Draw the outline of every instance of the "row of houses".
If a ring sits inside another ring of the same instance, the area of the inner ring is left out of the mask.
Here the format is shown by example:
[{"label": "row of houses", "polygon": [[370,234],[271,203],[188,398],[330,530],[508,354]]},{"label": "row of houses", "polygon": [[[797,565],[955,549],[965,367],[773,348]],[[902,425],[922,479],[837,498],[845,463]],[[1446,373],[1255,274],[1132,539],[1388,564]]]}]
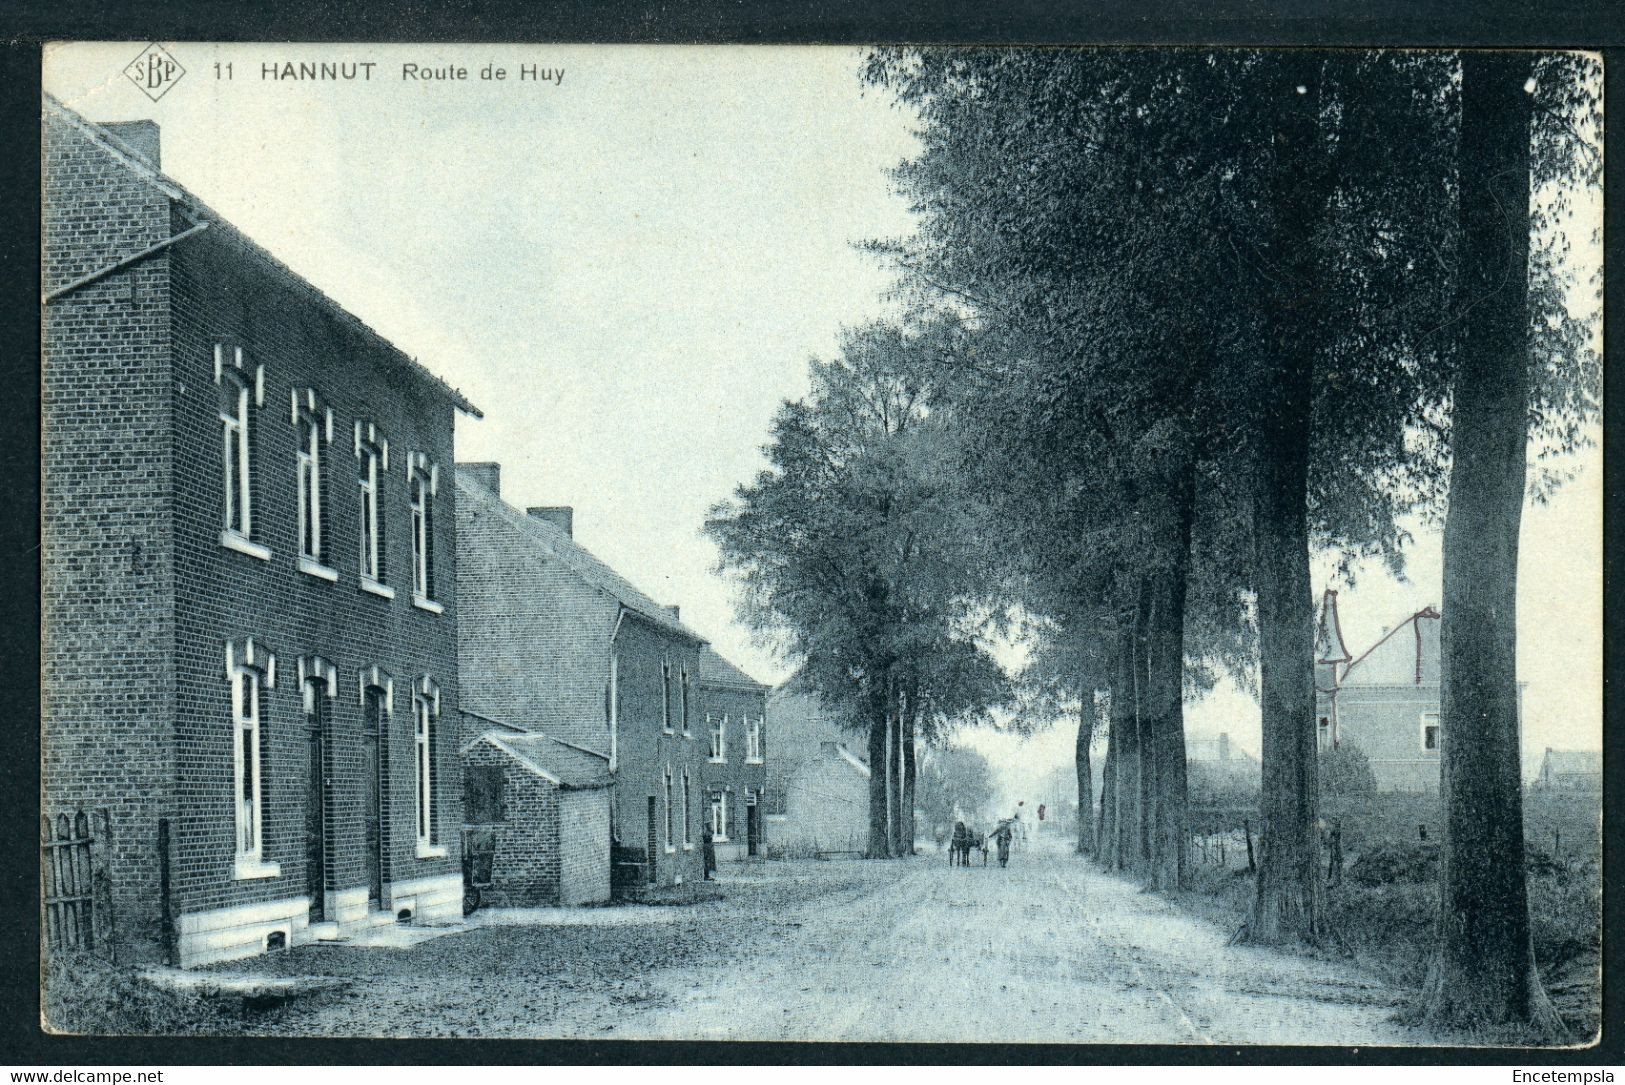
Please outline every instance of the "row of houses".
[{"label": "row of houses", "polygon": [[766,841],[767,689],[719,656],[674,608],[659,605],[574,541],[571,509],[505,504],[497,465],[456,463],[453,424],[479,409],[160,172],[159,129],[150,122],[99,125],[48,99],[44,120],[43,612],[42,801],[47,823],[95,826],[96,884],[74,889],[96,904],[124,958],[197,965],[310,941],[344,939],[379,923],[457,923],[471,882],[491,904],[573,904],[675,889],[702,879],[706,835],[724,860],[763,853]]}]

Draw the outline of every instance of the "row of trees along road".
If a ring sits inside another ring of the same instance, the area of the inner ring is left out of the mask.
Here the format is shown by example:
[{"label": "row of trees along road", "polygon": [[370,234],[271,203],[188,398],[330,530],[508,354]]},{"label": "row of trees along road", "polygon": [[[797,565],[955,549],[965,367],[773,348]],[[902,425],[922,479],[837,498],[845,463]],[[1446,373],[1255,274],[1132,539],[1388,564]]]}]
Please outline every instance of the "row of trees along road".
[{"label": "row of trees along road", "polygon": [[[988,718],[1016,693],[985,647],[1014,615],[1040,634],[1023,690],[1071,688],[1078,708],[1081,851],[1160,890],[1187,883],[1184,701],[1227,672],[1258,689],[1263,725],[1262,852],[1245,940],[1316,942],[1328,936],[1319,882],[1310,551],[1335,555],[1345,575],[1371,559],[1401,569],[1406,513],[1444,511],[1442,794],[1447,807],[1438,947],[1423,1013],[1438,1025],[1517,1024],[1550,1034],[1560,1027],[1534,970],[1524,880],[1514,651],[1517,542],[1531,443],[1548,454],[1574,446],[1595,414],[1601,364],[1590,343],[1598,282],[1578,282],[1565,262],[1572,195],[1598,180],[1596,70],[1582,54],[905,50],[872,52],[862,76],[917,116],[920,150],[893,178],[916,212],[917,232],[870,246],[900,269],[905,319],[851,331],[837,359],[813,363],[812,393],[777,416],[765,472],[714,511],[708,527],[744,590],[745,616],[803,662],[800,680],[866,726],[873,773],[871,854],[908,851],[914,741],[938,742],[955,723]],[[1095,807],[1088,767],[1098,689],[1109,706],[1102,793]],[[1532,473],[1537,493],[1559,480],[1560,461]]]}]

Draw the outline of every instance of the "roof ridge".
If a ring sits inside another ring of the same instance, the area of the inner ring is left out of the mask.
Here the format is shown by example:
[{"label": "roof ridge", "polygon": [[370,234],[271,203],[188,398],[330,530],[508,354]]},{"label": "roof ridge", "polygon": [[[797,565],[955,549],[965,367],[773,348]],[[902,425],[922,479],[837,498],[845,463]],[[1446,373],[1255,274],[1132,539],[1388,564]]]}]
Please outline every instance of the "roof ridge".
[{"label": "roof ridge", "polygon": [[144,161],[125,142],[54,97],[44,95],[45,112],[55,114],[93,141],[111,152],[121,165],[161,191],[171,199],[183,204],[194,214],[208,219],[295,282],[297,286],[312,294],[339,317],[375,340],[413,372],[429,381],[452,401],[453,405],[473,418],[483,418],[483,413],[462,394],[303,275],[288,265],[226,217],[213,209],[180,183]]},{"label": "roof ridge", "polygon": [[552,523],[531,516],[506,502],[464,472],[458,464],[456,483],[461,494],[474,496],[499,511],[511,525],[548,549],[550,555],[590,587],[602,591],[641,616],[704,645],[708,643],[704,637],[672,617],[670,612],[608,564]]}]

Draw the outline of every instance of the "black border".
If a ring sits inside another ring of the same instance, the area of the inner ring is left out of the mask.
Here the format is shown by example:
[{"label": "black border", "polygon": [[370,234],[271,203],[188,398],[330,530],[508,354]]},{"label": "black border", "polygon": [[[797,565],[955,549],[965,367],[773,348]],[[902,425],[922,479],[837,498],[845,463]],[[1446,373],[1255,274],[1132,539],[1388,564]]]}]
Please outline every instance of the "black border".
[{"label": "black border", "polygon": [[[1587,1050],[1530,1052],[1498,1048],[1346,1048],[1099,1045],[755,1043],[471,1040],[331,1040],[314,1038],[60,1037],[38,1028],[37,818],[39,674],[39,184],[40,48],[46,40],[639,42],[896,43],[1566,47],[1603,49],[1607,71],[1625,72],[1625,8],[1596,0],[1380,0],[1338,4],[1314,0],[1101,0],[1072,9],[1039,0],[948,0],[923,11],[900,0],[782,0],[771,5],[719,0],[680,4],[595,0],[540,6],[520,0],[400,0],[388,5],[354,0],[294,0],[276,5],[198,0],[90,4],[26,0],[0,15],[0,248],[0,371],[9,409],[0,428],[0,468],[6,481],[0,539],[8,619],[0,626],[0,666],[9,718],[0,733],[0,823],[13,827],[0,844],[0,914],[11,920],[0,948],[0,1063],[49,1068],[104,1065],[309,1064],[432,1065],[481,1063],[618,1065],[655,1063],[838,1064],[1514,1065],[1541,1069],[1625,1064],[1625,984],[1607,981],[1616,966],[1624,878],[1605,865],[1603,1042]],[[1619,673],[1621,633],[1616,551],[1622,509],[1618,404],[1625,393],[1625,371],[1614,364],[1625,302],[1620,274],[1605,274],[1604,584],[1604,796],[1625,793],[1625,753],[1611,680]],[[1620,266],[1620,215],[1625,206],[1620,140],[1605,145],[1605,268]],[[1625,78],[1611,78],[1605,89],[1605,118],[1625,118]],[[1621,819],[1604,819],[1604,856],[1620,855]]]}]

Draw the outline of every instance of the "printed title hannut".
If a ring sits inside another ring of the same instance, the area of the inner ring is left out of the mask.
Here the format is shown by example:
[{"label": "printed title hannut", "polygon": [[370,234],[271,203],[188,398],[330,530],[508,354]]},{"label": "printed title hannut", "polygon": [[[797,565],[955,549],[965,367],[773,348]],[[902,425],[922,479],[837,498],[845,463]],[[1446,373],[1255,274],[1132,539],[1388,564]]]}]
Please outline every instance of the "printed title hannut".
[{"label": "printed title hannut", "polygon": [[[399,65],[401,81],[504,81],[512,79],[562,84],[563,68],[549,68],[534,64],[518,64],[511,68],[493,63],[474,68],[456,64],[426,64],[414,62],[404,62]],[[376,72],[381,79],[388,76],[376,70],[381,66],[374,61],[307,62],[261,62],[260,71],[262,81],[372,81]]]}]

